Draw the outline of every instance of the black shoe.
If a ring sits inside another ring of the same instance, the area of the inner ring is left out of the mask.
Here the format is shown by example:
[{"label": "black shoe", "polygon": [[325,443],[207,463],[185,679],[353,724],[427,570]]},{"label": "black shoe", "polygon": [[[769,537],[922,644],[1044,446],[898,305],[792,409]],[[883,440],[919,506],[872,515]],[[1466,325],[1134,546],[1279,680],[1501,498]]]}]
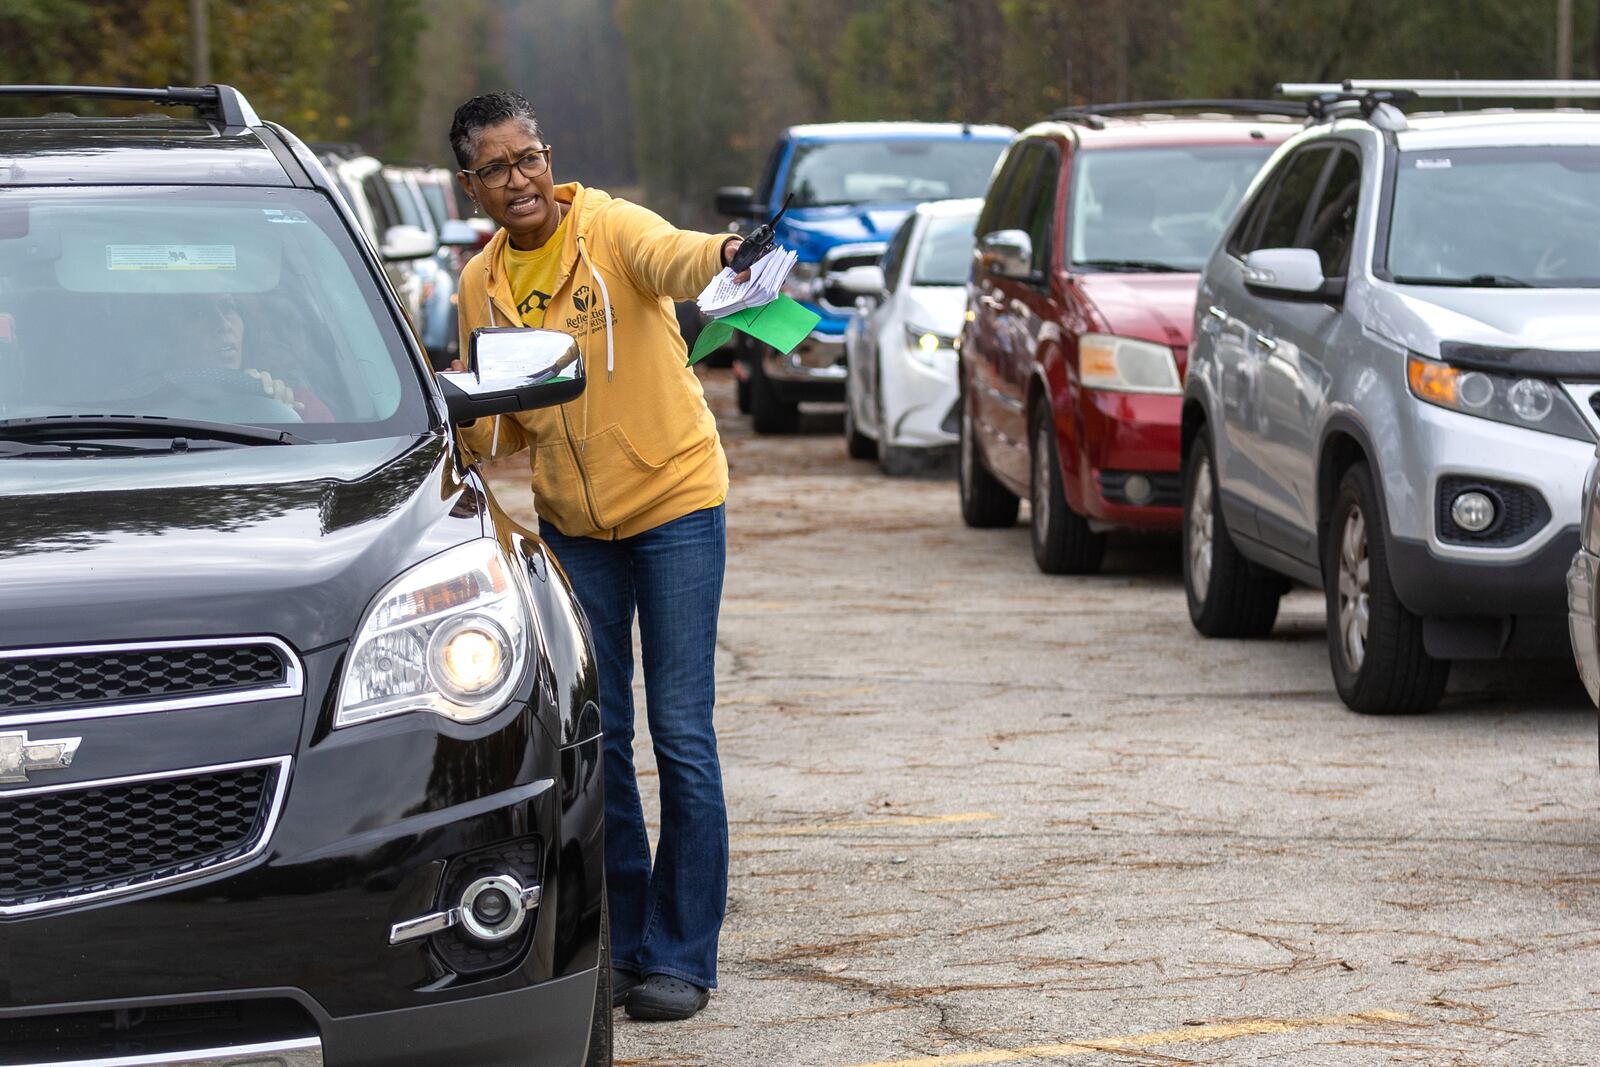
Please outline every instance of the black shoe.
[{"label": "black shoe", "polygon": [[710,990],[667,975],[653,974],[646,977],[627,1000],[626,1009],[629,1016],[642,1021],[678,1021],[690,1018],[707,1005],[710,998]]},{"label": "black shoe", "polygon": [[630,996],[642,983],[641,978],[633,972],[618,968],[613,966],[611,970],[611,980],[612,1004],[613,1008],[621,1007],[627,1002]]}]

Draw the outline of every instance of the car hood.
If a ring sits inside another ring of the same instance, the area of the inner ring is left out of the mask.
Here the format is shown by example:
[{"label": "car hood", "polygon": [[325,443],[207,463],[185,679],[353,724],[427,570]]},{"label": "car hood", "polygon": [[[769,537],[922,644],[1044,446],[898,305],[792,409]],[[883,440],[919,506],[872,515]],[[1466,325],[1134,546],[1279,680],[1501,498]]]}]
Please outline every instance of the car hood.
[{"label": "car hood", "polygon": [[1600,295],[1591,290],[1449,288],[1414,286],[1396,286],[1379,290],[1382,296],[1373,302],[1368,325],[1382,336],[1419,354],[1439,357],[1442,344],[1455,343],[1497,348],[1566,351],[1593,351],[1600,346]]},{"label": "car hood", "polygon": [[1167,345],[1185,351],[1190,344],[1199,277],[1197,273],[1104,273],[1077,275],[1077,283],[1093,305],[1102,329],[1113,334]]},{"label": "car hood", "polygon": [[874,203],[869,205],[837,205],[790,209],[778,226],[777,241],[796,252],[801,260],[818,261],[826,250],[838,244],[857,243],[887,244],[892,235],[914,207],[913,203]]},{"label": "car hood", "polygon": [[906,325],[951,337],[960,334],[966,307],[966,289],[961,286],[911,286],[905,291],[901,308],[901,317]]},{"label": "car hood", "polygon": [[389,580],[411,564],[484,532],[478,491],[456,477],[452,452],[440,435],[353,443],[210,450],[173,454],[83,458],[13,458],[0,461],[0,589],[6,590],[0,618],[0,648],[243,634],[277,636],[304,652],[350,638],[369,602]]}]

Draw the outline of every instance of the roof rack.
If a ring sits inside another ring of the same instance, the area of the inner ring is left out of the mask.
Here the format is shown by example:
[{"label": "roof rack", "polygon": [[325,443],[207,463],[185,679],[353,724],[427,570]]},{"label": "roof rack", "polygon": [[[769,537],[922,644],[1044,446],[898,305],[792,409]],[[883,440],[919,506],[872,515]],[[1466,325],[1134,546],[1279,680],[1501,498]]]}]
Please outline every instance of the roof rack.
[{"label": "roof rack", "polygon": [[1321,121],[1357,110],[1362,117],[1387,129],[1405,129],[1406,121],[1400,106],[1421,99],[1600,99],[1600,81],[1556,80],[1348,79],[1339,83],[1282,83],[1275,87],[1280,95],[1308,97],[1305,107],[1312,121]]},{"label": "roof rack", "polygon": [[201,118],[219,123],[228,129],[261,126],[261,121],[243,95],[229,85],[211,84],[198,87],[140,88],[104,86],[48,85],[0,85],[0,97],[40,97],[65,96],[147,102],[165,106],[189,106],[195,108]]},{"label": "roof rack", "polygon": [[1047,115],[1047,120],[1069,122],[1097,130],[1105,127],[1105,117],[1168,111],[1198,111],[1221,112],[1248,115],[1277,115],[1300,118],[1305,116],[1304,107],[1278,100],[1211,99],[1181,99],[1107,103],[1076,106],[1060,109]]}]

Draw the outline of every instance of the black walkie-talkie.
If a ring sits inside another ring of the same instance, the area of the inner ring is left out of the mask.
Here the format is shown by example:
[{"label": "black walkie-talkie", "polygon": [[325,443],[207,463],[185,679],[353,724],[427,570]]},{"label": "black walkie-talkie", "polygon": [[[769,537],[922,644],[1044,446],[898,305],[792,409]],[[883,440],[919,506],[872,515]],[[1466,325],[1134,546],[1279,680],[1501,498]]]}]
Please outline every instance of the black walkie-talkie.
[{"label": "black walkie-talkie", "polygon": [[772,249],[775,226],[781,220],[795,195],[791,192],[785,199],[779,210],[773,217],[746,236],[728,267],[736,275],[743,273]]}]

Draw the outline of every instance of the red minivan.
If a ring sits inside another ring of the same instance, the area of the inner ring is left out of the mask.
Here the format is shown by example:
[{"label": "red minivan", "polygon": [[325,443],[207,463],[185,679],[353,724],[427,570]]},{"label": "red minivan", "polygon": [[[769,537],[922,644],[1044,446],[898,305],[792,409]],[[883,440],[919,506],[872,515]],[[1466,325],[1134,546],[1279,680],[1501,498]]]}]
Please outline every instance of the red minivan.
[{"label": "red minivan", "polygon": [[1048,573],[1087,573],[1099,569],[1110,528],[1177,529],[1181,518],[1180,433],[1181,394],[1200,270],[1255,175],[1276,147],[1299,129],[1304,107],[1281,102],[1186,101],[1092,106],[1064,111],[1019,133],[998,166],[980,215],[965,325],[960,341],[959,479],[962,516],[969,527],[1014,525],[1022,495],[1029,498],[1035,560]]}]

